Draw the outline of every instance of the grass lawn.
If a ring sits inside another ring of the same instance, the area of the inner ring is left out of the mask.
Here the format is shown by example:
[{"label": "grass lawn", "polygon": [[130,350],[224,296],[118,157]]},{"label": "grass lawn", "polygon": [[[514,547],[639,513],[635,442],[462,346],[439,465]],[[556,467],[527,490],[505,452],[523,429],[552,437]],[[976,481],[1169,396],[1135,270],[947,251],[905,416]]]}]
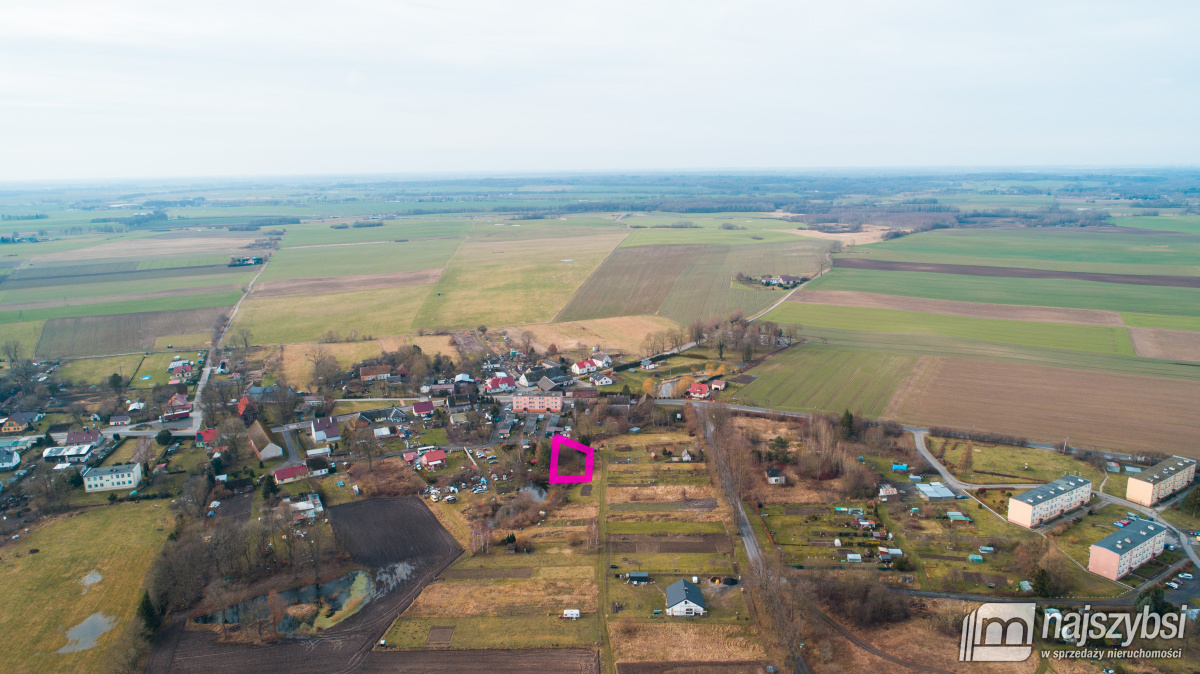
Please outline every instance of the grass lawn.
[{"label": "grass lawn", "polygon": [[805,287],[811,290],[847,290],[938,299],[988,303],[1089,309],[1200,317],[1200,289],[1175,287],[1105,283],[1091,281],[1056,279],[1007,278],[926,272],[888,271],[838,268]]},{"label": "grass lawn", "polygon": [[1120,530],[1112,522],[1126,519],[1128,509],[1116,504],[1111,504],[1100,508],[1093,508],[1093,514],[1086,515],[1079,511],[1068,515],[1072,518],[1081,517],[1083,521],[1072,526],[1063,534],[1053,538],[1060,549],[1085,567],[1089,564],[1090,546],[1102,538]]},{"label": "grass lawn", "polygon": [[1142,327],[1161,328],[1179,330],[1200,331],[1200,317],[1188,316],[1174,316],[1121,312],[1121,319],[1126,325],[1134,327]]},{"label": "grass lawn", "polygon": [[1112,223],[1119,226],[1162,231],[1172,231],[1200,235],[1200,216],[1188,215],[1160,216],[1122,217],[1112,218]]},{"label": "grass lawn", "polygon": [[[107,650],[135,613],[147,571],[172,527],[169,511],[161,504],[141,503],[97,508],[44,526],[1,548],[4,561],[0,566],[0,583],[6,590],[0,594],[0,625],[10,646],[0,650],[0,670],[11,672],[72,672],[101,670],[109,660]],[[65,632],[96,613],[118,619],[116,627],[99,637],[94,648],[62,654],[54,652],[68,644]],[[86,589],[82,581],[94,570],[102,579]],[[41,550],[36,555],[27,554],[30,549]]]},{"label": "grass lawn", "polygon": [[[1128,475],[1124,473],[1113,473],[1109,472],[1102,491],[1107,494],[1125,498],[1127,490]],[[1093,488],[1098,488],[1098,482]]]},{"label": "grass lawn", "polygon": [[[124,438],[119,443],[115,451],[106,458],[102,465],[106,466],[110,466],[129,463],[137,446],[137,438]],[[156,445],[156,451],[161,451],[162,448]]]},{"label": "grass lawn", "polygon": [[169,348],[177,350],[195,350],[207,348],[211,340],[211,333],[193,333],[191,334],[183,334],[160,336],[156,338],[155,345],[155,350],[165,350]]},{"label": "grass lawn", "polygon": [[[181,360],[195,360],[194,355],[189,353],[178,354],[170,353],[154,353],[146,356],[129,384],[137,388],[151,388],[155,385],[165,384],[174,376],[167,373],[166,368],[173,362],[175,357],[179,356]],[[151,376],[150,380],[142,380],[146,376]]]},{"label": "grass lawn", "polygon": [[[1123,328],[1054,323],[976,318],[898,310],[788,302],[771,311],[765,318],[781,323],[833,329],[916,334],[933,334],[982,341],[1023,346],[1056,348],[1108,354],[1135,355],[1127,329]],[[1192,300],[1200,307],[1200,289]]]},{"label": "grass lawn", "polygon": [[[356,243],[450,237],[461,237],[470,231],[473,223],[462,220],[431,218],[424,219],[383,220],[380,227],[333,229],[330,222],[310,222],[286,226],[287,234],[281,244],[283,248],[318,245]],[[353,224],[343,220],[340,224]]]},{"label": "grass lawn", "polygon": [[1182,508],[1178,510],[1172,508],[1168,508],[1160,513],[1162,519],[1182,529],[1187,533],[1200,531],[1200,516],[1193,516],[1189,510]]},{"label": "grass lawn", "polygon": [[608,522],[605,527],[608,534],[653,534],[657,533],[686,534],[725,533],[725,526],[720,522]]},{"label": "grass lawn", "polygon": [[84,384],[105,386],[109,376],[114,373],[121,373],[127,380],[134,377],[143,358],[142,354],[110,357],[78,359],[65,362],[58,369],[57,374],[64,379],[69,379],[77,384]]},{"label": "grass lawn", "polygon": [[35,347],[39,340],[46,320],[28,320],[22,321],[18,317],[17,321],[11,322],[0,320],[0,341],[17,341],[21,343],[25,357],[31,356]]},{"label": "grass lawn", "polygon": [[472,649],[497,648],[546,648],[591,647],[600,640],[599,616],[585,614],[580,620],[564,620],[557,616],[533,615],[505,617],[491,616],[464,616],[429,618],[399,618],[384,636],[389,648],[423,648],[432,626],[455,626],[450,647]]},{"label": "grass lawn", "polygon": [[949,438],[928,438],[931,451],[937,456],[944,447],[945,453],[942,462],[958,477],[970,483],[983,484],[1048,482],[1068,474],[1079,475],[1092,481],[1094,488],[1098,488],[1105,474],[1091,465],[1054,451],[983,443],[973,443],[972,466],[971,470],[964,470],[961,465],[968,441]]}]

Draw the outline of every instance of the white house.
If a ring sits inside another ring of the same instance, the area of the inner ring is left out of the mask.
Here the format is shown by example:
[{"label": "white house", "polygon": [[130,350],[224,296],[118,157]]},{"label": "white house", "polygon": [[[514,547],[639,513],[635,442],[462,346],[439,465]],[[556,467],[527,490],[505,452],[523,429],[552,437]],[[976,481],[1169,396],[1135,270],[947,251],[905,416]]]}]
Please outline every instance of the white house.
[{"label": "white house", "polygon": [[612,362],[610,356],[603,352],[597,352],[592,354],[591,359],[590,359],[598,369],[605,369],[612,366]]},{"label": "white house", "polygon": [[771,485],[782,485],[786,483],[785,475],[781,469],[772,468],[765,471],[767,483]]},{"label": "white house", "polygon": [[310,432],[314,442],[335,442],[341,439],[339,426],[335,417],[321,417],[312,420]]},{"label": "white house", "polygon": [[140,463],[129,464],[90,468],[83,473],[85,492],[94,492],[136,488],[140,484],[142,477],[142,467]]},{"label": "white house", "polygon": [[706,615],[706,604],[700,588],[687,580],[681,579],[666,588],[666,615],[679,617],[686,616],[701,616]]},{"label": "white house", "polygon": [[577,376],[593,372],[597,369],[595,365],[591,360],[582,360],[571,365],[571,372]]},{"label": "white house", "polygon": [[20,453],[9,449],[0,449],[0,470],[12,470],[19,466],[21,461]]},{"label": "white house", "polygon": [[591,384],[598,386],[613,385],[613,380],[610,376],[603,374],[596,374],[591,377]]},{"label": "white house", "polygon": [[43,451],[43,459],[48,462],[57,463],[63,462],[70,463],[85,463],[90,459],[93,451],[93,446],[89,444],[82,445],[72,445],[57,447],[51,447]]}]

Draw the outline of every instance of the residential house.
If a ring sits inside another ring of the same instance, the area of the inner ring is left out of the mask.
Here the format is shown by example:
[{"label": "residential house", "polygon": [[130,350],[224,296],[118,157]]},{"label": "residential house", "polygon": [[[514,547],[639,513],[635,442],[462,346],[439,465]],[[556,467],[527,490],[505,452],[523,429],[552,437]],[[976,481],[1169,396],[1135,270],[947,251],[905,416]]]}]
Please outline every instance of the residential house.
[{"label": "residential house", "polygon": [[276,483],[280,485],[297,481],[308,476],[309,472],[307,466],[303,465],[299,465],[290,467],[277,469],[273,473]]},{"label": "residential house", "polygon": [[418,458],[419,454],[415,451],[403,452],[402,457],[405,462],[410,464]]},{"label": "residential house", "polygon": [[316,477],[327,475],[330,473],[330,464],[324,457],[313,457],[306,459],[305,463],[310,475]]},{"label": "residential house", "polygon": [[1196,461],[1185,457],[1173,456],[1142,472],[1128,478],[1126,500],[1145,506],[1152,506],[1191,484],[1195,477]]},{"label": "residential house", "polygon": [[472,393],[458,394],[450,396],[447,400],[447,409],[451,412],[463,412],[472,410],[477,406],[478,396]]},{"label": "residential house", "polygon": [[1111,580],[1116,581],[1149,561],[1162,552],[1166,544],[1167,529],[1162,525],[1147,521],[1139,521],[1109,535],[1090,546],[1088,570]]},{"label": "residential house", "polygon": [[488,379],[485,384],[485,392],[490,395],[510,392],[514,390],[516,386],[516,382],[511,377],[505,376],[495,376]]},{"label": "residential house", "polygon": [[334,416],[317,418],[311,421],[310,426],[310,434],[314,442],[335,442],[341,440],[341,434],[338,422]]},{"label": "residential house", "polygon": [[131,417],[124,415],[114,415],[109,418],[109,426],[128,426],[131,422]]},{"label": "residential house", "polygon": [[656,368],[657,364],[653,361],[649,359],[643,359],[640,364],[640,368],[644,370],[652,370]]},{"label": "residential house", "polygon": [[260,461],[282,458],[283,454],[283,449],[276,441],[270,430],[260,421],[255,421],[248,430],[248,440],[252,450]]},{"label": "residential house", "polygon": [[693,399],[701,400],[707,398],[709,394],[709,385],[697,382],[691,385],[688,392],[689,396]]},{"label": "residential house", "polygon": [[596,365],[590,359],[577,362],[571,365],[570,369],[573,375],[578,376],[591,373],[596,371]]},{"label": "residential house", "polygon": [[1008,521],[1026,528],[1033,528],[1049,520],[1088,503],[1091,497],[1091,481],[1081,477],[1068,475],[1010,498],[1008,512]]},{"label": "residential house", "polygon": [[432,416],[434,409],[434,405],[432,401],[420,401],[413,404],[413,413],[415,416],[426,417],[426,418]]},{"label": "residential house", "polygon": [[609,355],[604,352],[594,352],[592,355],[590,360],[596,365],[597,369],[606,369],[612,367],[612,361]]},{"label": "residential house", "polygon": [[377,365],[373,366],[365,366],[359,368],[359,377],[362,381],[367,382],[373,381],[379,379],[383,379],[391,375],[393,368],[389,365]]},{"label": "residential house", "polygon": [[142,479],[142,467],[140,462],[128,464],[89,468],[83,472],[84,486],[87,493],[95,492],[137,488]]},{"label": "residential house", "polygon": [[520,385],[524,387],[534,387],[543,377],[551,379],[564,375],[558,366],[533,367],[523,374],[518,380]]},{"label": "residential house", "polygon": [[382,408],[360,412],[358,415],[358,420],[364,421],[369,425],[385,423],[392,424],[408,422],[410,417],[400,408],[395,406],[388,408]]},{"label": "residential house", "polygon": [[786,481],[785,475],[781,469],[771,468],[765,471],[767,483],[771,485],[784,485]]},{"label": "residential house", "polygon": [[593,374],[590,380],[593,385],[600,386],[613,385],[613,379],[609,376],[605,374]]},{"label": "residential house", "polygon": [[514,413],[561,413],[563,408],[563,398],[561,392],[548,392],[544,393],[513,396],[512,405]]},{"label": "residential house", "polygon": [[0,432],[5,433],[13,433],[26,431],[34,424],[45,416],[42,412],[16,412],[6,418],[0,426]]},{"label": "residential house", "polygon": [[666,588],[666,615],[675,617],[694,616],[701,616],[706,615],[706,603],[699,587],[683,578]]},{"label": "residential house", "polygon": [[101,432],[97,429],[92,429],[88,430],[83,430],[69,431],[64,445],[88,445],[97,446],[102,445],[104,440]]},{"label": "residential house", "polygon": [[214,447],[218,441],[218,433],[217,429],[202,429],[197,432],[195,442],[197,446],[204,448],[210,448]]},{"label": "residential house", "polygon": [[442,450],[430,450],[420,455],[420,462],[425,468],[434,469],[446,466],[446,453]]},{"label": "residential house", "polygon": [[173,395],[164,407],[160,420],[164,422],[182,419],[190,417],[192,406],[188,399],[186,394],[180,393]]},{"label": "residential house", "polygon": [[537,382],[536,387],[543,392],[548,392],[558,390],[560,387],[558,383],[548,377],[543,377]]},{"label": "residential house", "polygon": [[682,452],[679,458],[681,462],[690,462],[693,460],[693,456],[686,447]]},{"label": "residential house", "polygon": [[8,449],[0,449],[0,470],[5,471],[17,469],[21,462],[21,455],[16,451]]}]

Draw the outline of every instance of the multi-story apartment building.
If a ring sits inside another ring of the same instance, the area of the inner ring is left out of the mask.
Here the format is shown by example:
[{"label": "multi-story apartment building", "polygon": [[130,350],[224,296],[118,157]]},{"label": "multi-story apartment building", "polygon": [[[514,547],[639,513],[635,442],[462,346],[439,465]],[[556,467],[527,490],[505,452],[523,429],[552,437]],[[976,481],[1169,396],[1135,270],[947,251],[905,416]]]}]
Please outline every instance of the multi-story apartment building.
[{"label": "multi-story apartment building", "polygon": [[1127,487],[1127,500],[1146,506],[1152,506],[1190,484],[1195,479],[1196,460],[1174,456],[1138,474],[1129,476]]},{"label": "multi-story apartment building", "polygon": [[1090,500],[1092,483],[1085,478],[1068,475],[1010,498],[1008,512],[1008,521],[1027,528],[1032,528],[1085,504]]},{"label": "multi-story apartment building", "polygon": [[1102,539],[1091,546],[1088,569],[1092,572],[1114,581],[1126,575],[1162,552],[1165,546],[1166,536],[1166,529],[1163,525],[1144,521],[1138,521]]}]

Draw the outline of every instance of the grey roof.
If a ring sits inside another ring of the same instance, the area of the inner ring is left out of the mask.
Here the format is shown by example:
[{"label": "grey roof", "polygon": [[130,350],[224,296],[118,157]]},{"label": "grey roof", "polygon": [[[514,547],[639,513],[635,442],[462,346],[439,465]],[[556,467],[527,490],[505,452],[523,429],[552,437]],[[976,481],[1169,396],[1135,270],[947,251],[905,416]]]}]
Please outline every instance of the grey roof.
[{"label": "grey roof", "polygon": [[110,475],[120,475],[133,472],[137,464],[123,464],[119,465],[91,468],[84,473],[85,478],[109,476]]},{"label": "grey roof", "polygon": [[954,493],[940,482],[933,482],[929,483],[918,483],[916,486],[918,490],[928,498],[933,499],[949,499],[954,498]]},{"label": "grey roof", "polygon": [[18,453],[8,449],[0,449],[0,464],[4,464],[6,465],[18,460],[19,456]]},{"label": "grey roof", "polygon": [[1093,545],[1121,554],[1125,553],[1166,530],[1163,525],[1147,522],[1139,522],[1130,525],[1098,541]]},{"label": "grey roof", "polygon": [[1173,456],[1142,472],[1132,479],[1138,480],[1152,484],[1170,477],[1182,471],[1195,464],[1196,460],[1175,456]]},{"label": "grey roof", "polygon": [[631,572],[628,575],[629,578],[649,578],[649,572],[639,571]]},{"label": "grey roof", "polygon": [[781,469],[774,468],[770,468],[765,470],[768,477],[780,477],[783,473]]},{"label": "grey roof", "polygon": [[1025,503],[1035,505],[1047,499],[1078,488],[1086,484],[1090,490],[1091,481],[1085,478],[1074,476],[1065,476],[1037,487],[1012,498]]},{"label": "grey roof", "polygon": [[699,587],[686,580],[682,579],[666,587],[666,606],[670,608],[686,600],[691,602],[703,608],[706,607],[704,598]]}]

